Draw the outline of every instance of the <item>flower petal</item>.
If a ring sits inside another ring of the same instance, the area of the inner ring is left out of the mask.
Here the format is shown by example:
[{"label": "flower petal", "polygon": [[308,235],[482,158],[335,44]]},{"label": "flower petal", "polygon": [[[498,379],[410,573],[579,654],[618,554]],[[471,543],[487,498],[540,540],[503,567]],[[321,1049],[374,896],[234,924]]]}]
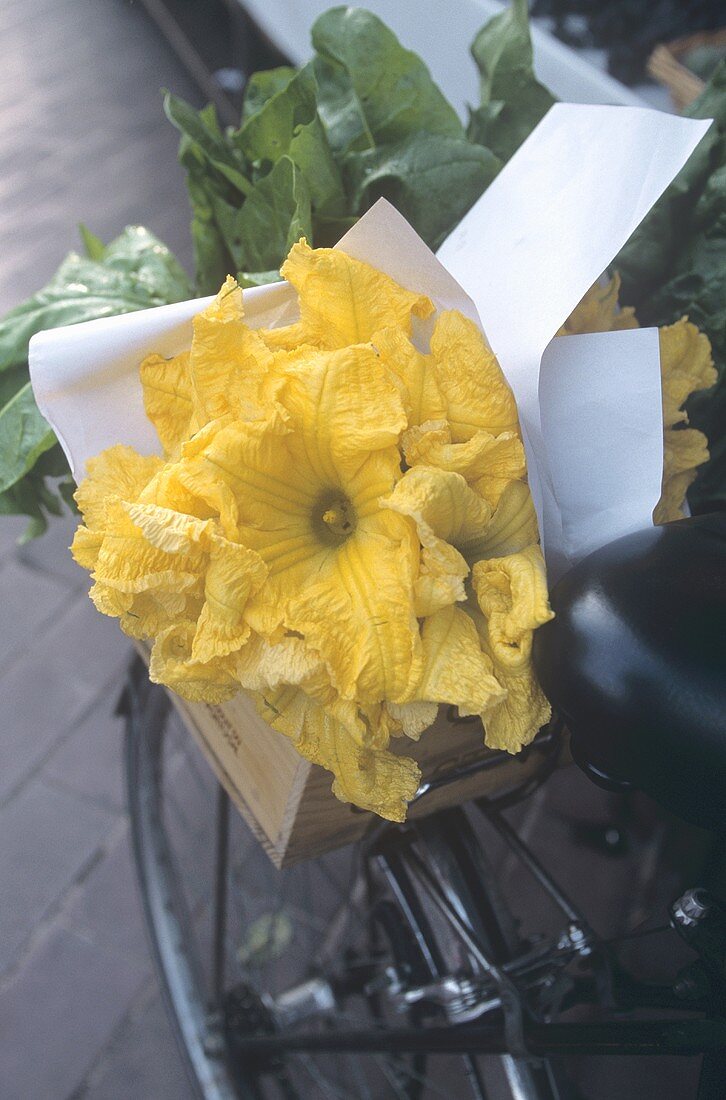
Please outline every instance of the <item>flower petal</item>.
[{"label": "flower petal", "polygon": [[298,632],[325,661],[333,685],[343,699],[355,699],[364,704],[398,699],[406,695],[411,679],[417,679],[420,672],[420,640],[413,599],[413,577],[416,565],[407,535],[398,542],[372,531],[360,530],[342,544],[335,554],[332,569],[324,580],[309,585],[289,602],[285,617],[287,628]]},{"label": "flower petal", "polygon": [[381,501],[383,507],[410,518],[415,522],[422,548],[420,574],[415,583],[417,615],[425,616],[456,601],[463,601],[466,597],[464,581],[469,571],[465,549],[471,539],[478,539],[491,522],[491,510],[487,503],[472,490],[461,475],[426,466],[416,466],[406,472],[389,496]]},{"label": "flower petal", "polygon": [[332,772],[334,776],[333,792],[342,802],[350,802],[363,809],[371,811],[386,819],[399,822],[405,820],[408,802],[413,798],[420,783],[420,770],[413,760],[381,749],[372,749],[360,744],[359,739],[341,722],[297,688],[281,688],[277,691],[261,693],[254,698],[261,717],[271,725],[291,738],[302,756]]},{"label": "flower petal", "polygon": [[472,582],[482,614],[482,620],[477,619],[482,645],[492,658],[496,677],[507,690],[507,696],[485,719],[486,744],[514,753],[530,741],[550,716],[550,708],[535,678],[531,661],[532,638],[536,628],[553,617],[548,600],[544,560],[539,546],[533,545],[519,553],[476,563],[472,571]]},{"label": "flower petal", "polygon": [[91,531],[82,524],[77,527],[70,549],[73,557],[78,565],[90,571],[94,570],[103,539],[103,532],[96,530]]},{"label": "flower petal", "polygon": [[701,431],[691,428],[666,428],[664,432],[664,468],[661,497],[653,513],[654,523],[661,524],[683,518],[686,491],[695,479],[698,467],[708,460],[709,455],[707,438]]},{"label": "flower petal", "polygon": [[259,333],[249,328],[243,320],[242,293],[234,280],[229,276],[213,303],[193,319],[194,335],[190,358],[190,370],[195,417],[200,426],[229,413],[237,418],[255,420],[269,415],[269,405],[274,406],[274,397],[278,384],[272,372],[274,357]]},{"label": "flower petal", "polygon": [[155,355],[148,356],[139,367],[146,415],[155,427],[160,441],[167,457],[177,457],[182,443],[192,432],[193,405],[192,400],[192,386],[189,365],[189,351],[168,359]]},{"label": "flower petal", "polygon": [[249,597],[261,589],[268,572],[258,553],[222,538],[215,537],[212,542],[208,564],[204,579],[204,604],[198,619],[191,655],[194,660],[204,663],[239,650],[249,638],[251,631],[245,613]]},{"label": "flower petal", "polygon": [[514,672],[507,668],[495,665],[497,678],[506,689],[506,697],[484,716],[485,742],[488,747],[515,754],[532,741],[541,728],[548,722],[551,716],[551,708],[536,679],[531,665],[526,667],[520,672]]},{"label": "flower petal", "polygon": [[[131,506],[117,502],[108,505],[109,524],[97,560],[94,575],[95,580],[120,592],[135,593],[156,589],[185,590],[198,583],[205,560],[205,552],[190,542],[186,552],[164,550],[153,545],[130,517],[128,510]],[[169,544],[174,545],[174,539],[170,536]]]},{"label": "flower petal", "polygon": [[544,559],[539,545],[531,545],[519,553],[477,562],[472,569],[472,584],[481,610],[487,621],[487,634],[489,646],[497,664],[520,670],[530,662],[533,633],[536,628],[554,617],[549,604]]},{"label": "flower petal", "polygon": [[446,406],[446,417],[450,424],[452,440],[457,443],[468,441],[479,429],[494,435],[507,431],[518,433],[518,418],[515,399],[496,358],[490,349],[477,325],[457,311],[443,311],[437,319],[431,341],[431,348],[438,385]]},{"label": "flower petal", "polygon": [[437,717],[439,708],[437,703],[423,700],[419,700],[401,704],[387,703],[386,708],[394,721],[400,724],[403,733],[409,738],[417,741],[423,732],[433,724]]},{"label": "flower petal", "polygon": [[717,379],[717,373],[713,364],[710,341],[706,335],[684,317],[674,324],[659,329],[664,421],[666,428],[688,419],[683,405],[693,392],[713,386]]},{"label": "flower petal", "polygon": [[286,382],[280,398],[291,417],[296,445],[300,441],[316,480],[333,485],[360,465],[369,454],[395,445],[407,422],[399,392],[370,345],[359,345],[332,351],[320,351],[291,359],[289,367],[280,361],[279,369]]},{"label": "flower petal", "polygon": [[163,684],[190,701],[217,704],[230,699],[239,692],[239,686],[233,676],[231,660],[218,658],[208,663],[197,661],[192,656],[192,649],[195,633],[195,623],[182,621],[175,624],[157,637],[152,649],[149,667],[149,675],[152,682]]},{"label": "flower petal", "polygon": [[76,490],[75,499],[89,529],[104,529],[107,501],[118,499],[134,501],[163,465],[163,460],[157,456],[142,456],[130,447],[118,444],[108,449],[87,461],[87,475]]},{"label": "flower petal", "polygon": [[475,625],[466,612],[453,605],[439,611],[425,620],[422,632],[424,663],[422,678],[416,688],[416,697],[426,701],[456,705],[461,716],[483,714],[504,699],[505,692],[493,673],[492,659],[483,652]]},{"label": "flower petal", "polygon": [[299,295],[301,320],[305,340],[324,348],[341,348],[369,341],[375,332],[386,327],[397,327],[410,335],[412,315],[423,318],[428,317],[435,309],[428,298],[405,289],[388,276],[365,263],[354,259],[341,250],[327,249],[312,249],[302,239],[291,250],[281,270],[281,275],[294,286]]},{"label": "flower petal", "polygon": [[399,380],[403,387],[405,406],[409,425],[420,425],[426,421],[437,420],[445,416],[446,408],[436,378],[432,356],[421,353],[411,342],[400,328],[387,328],[374,334],[371,340],[382,362]]},{"label": "flower petal", "polygon": [[500,557],[517,552],[537,541],[539,537],[537,519],[531,495],[527,485],[520,481],[511,481],[505,486],[488,526],[478,535],[474,535],[461,545],[461,550],[469,565],[484,558]]},{"label": "flower petal", "polygon": [[621,280],[617,272],[610,281],[604,284],[596,283],[588,291],[560,330],[557,335],[564,335],[605,332],[637,328],[638,324],[633,307],[619,307],[618,300]]},{"label": "flower petal", "polygon": [[461,474],[489,504],[496,506],[508,481],[524,479],[526,471],[524,447],[518,434],[510,431],[494,436],[484,431],[478,431],[466,442],[452,444],[450,426],[444,421],[431,421],[409,429],[403,436],[402,443],[407,463],[411,466],[422,464]]}]

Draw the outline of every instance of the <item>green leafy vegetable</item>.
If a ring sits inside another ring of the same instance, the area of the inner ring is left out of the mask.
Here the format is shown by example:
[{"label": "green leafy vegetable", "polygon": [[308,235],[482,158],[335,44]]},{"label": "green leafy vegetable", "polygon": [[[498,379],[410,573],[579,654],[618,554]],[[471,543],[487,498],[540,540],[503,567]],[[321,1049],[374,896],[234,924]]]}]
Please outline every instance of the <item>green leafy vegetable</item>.
[{"label": "green leafy vegetable", "polygon": [[346,167],[354,209],[362,212],[380,197],[385,197],[399,209],[433,249],[438,246],[490,183],[502,165],[489,150],[461,139],[438,136],[434,142],[422,133],[400,142],[364,152],[348,155]]},{"label": "green leafy vegetable", "polygon": [[46,287],[12,310],[0,322],[0,372],[27,362],[27,350],[30,337],[38,331],[184,299],[190,291],[187,277],[174,257],[148,230],[137,226],[128,228],[105,249],[103,262],[70,253]]},{"label": "green leafy vegetable", "polygon": [[[168,116],[181,131],[180,160],[187,167],[198,290],[203,293],[215,291],[228,273],[246,272],[246,281],[259,281],[259,274],[279,267],[290,244],[302,234],[312,239],[314,219],[329,220],[344,216],[346,209],[342,181],[317,112],[315,78],[310,66],[291,76],[289,70],[273,70],[273,75],[252,84],[253,104],[245,111],[242,128],[221,134],[209,108],[199,113],[169,94],[164,102]],[[232,163],[245,172],[244,187],[237,183],[228,169]]]},{"label": "green leafy vegetable", "polygon": [[291,158],[286,156],[279,159],[270,172],[257,183],[243,205],[237,209],[216,196],[212,198],[215,219],[234,262],[235,270],[247,270],[251,272],[263,272],[280,265],[280,256],[286,255],[293,243],[303,237],[312,237],[311,214],[311,199],[305,177]]},{"label": "green leafy vegetable", "polygon": [[[555,98],[535,79],[526,0],[513,0],[512,6],[490,21],[477,35],[471,50],[480,74],[480,104],[471,109],[467,131],[420,58],[402,46],[389,28],[365,9],[337,7],[320,16],[312,28],[314,59],[299,71],[286,66],[253,75],[248,84],[239,128],[223,131],[211,106],[199,112],[171,94],[165,97],[165,112],[180,134],[179,158],[187,173],[198,292],[215,292],[229,273],[235,273],[244,287],[272,283],[291,244],[302,235],[316,246],[332,246],[378,197],[385,196],[399,208],[431,247],[438,246],[550,108]],[[42,532],[49,516],[71,502],[72,486],[62,452],[33,404],[27,377],[27,344],[34,331],[184,299],[192,294],[186,276],[167,249],[144,229],[129,229],[108,246],[81,226],[86,256],[70,255],[47,286],[0,321],[0,514],[28,514],[28,536]],[[623,277],[623,301],[636,306],[643,323],[666,324],[686,313],[710,335],[721,376],[714,392],[694,396],[688,409],[693,423],[710,437],[712,459],[694,486],[694,502],[726,500],[726,65],[722,64],[690,114],[716,117],[717,123],[615,262]]]},{"label": "green leafy vegetable", "polygon": [[42,453],[50,449],[56,442],[54,433],[37,410],[29,380],[5,405],[0,412],[0,493],[10,488],[30,470]]},{"label": "green leafy vegetable", "polygon": [[622,277],[622,300],[636,307],[641,322],[654,325],[670,324],[685,314],[709,336],[719,377],[714,389],[693,395],[687,406],[691,424],[707,434],[711,455],[688,495],[692,507],[701,510],[726,503],[726,60],[717,68],[703,94],[686,112],[693,117],[714,117],[714,123],[674,182],[646,218],[614,262]]},{"label": "green leafy vegetable", "polygon": [[554,97],[535,77],[533,69],[533,51],[528,22],[528,6],[526,0],[513,0],[512,5],[485,25],[474,40],[472,54],[480,73],[481,105],[471,112],[469,135],[472,140],[488,147],[504,162],[510,158],[555,102]]},{"label": "green leafy vegetable", "polygon": [[[35,405],[28,377],[27,360],[29,339],[38,331],[186,299],[192,294],[187,275],[167,248],[146,229],[137,226],[128,228],[107,247],[83,226],[81,232],[87,255],[69,254],[46,287],[14,309],[0,321],[0,514],[24,514],[30,516],[29,537],[42,533],[47,523],[46,513],[59,514],[72,489],[66,461],[54,435]],[[52,488],[58,478],[64,479],[55,486],[60,498]]]},{"label": "green leafy vegetable", "polygon": [[319,108],[332,146],[338,155],[404,140],[420,132],[463,139],[464,131],[457,114],[434,83],[426,66],[416,54],[403,48],[391,30],[370,12],[357,8],[339,7],[322,14],[312,27],[311,38],[316,51],[315,70],[319,87]]},{"label": "green leafy vegetable", "polygon": [[296,74],[297,70],[288,66],[280,66],[280,67],[255,73],[251,76],[246,86],[242,114],[242,120],[243,124],[263,107],[271,97],[284,90]]},{"label": "green leafy vegetable", "polygon": [[251,162],[262,164],[268,162],[274,166],[281,156],[288,157],[304,177],[316,212],[324,216],[336,216],[345,210],[345,200],[340,173],[334,159],[317,112],[315,79],[311,66],[306,66],[265,102],[243,125],[232,140]]},{"label": "green leafy vegetable", "polygon": [[[212,293],[229,273],[237,272],[243,285],[259,285],[271,281],[295,236],[305,235],[315,246],[331,246],[380,195],[391,199],[432,247],[439,245],[497,173],[501,163],[490,150],[469,139],[458,116],[433,81],[422,60],[404,48],[379,18],[362,9],[336,8],[323,14],[311,28],[316,57],[298,73],[286,66],[254,75],[247,89],[240,128],[222,133],[209,108],[198,113],[175,97],[166,96],[166,113],[182,134],[180,158],[188,173],[198,290]],[[244,174],[244,187],[236,177]]]}]

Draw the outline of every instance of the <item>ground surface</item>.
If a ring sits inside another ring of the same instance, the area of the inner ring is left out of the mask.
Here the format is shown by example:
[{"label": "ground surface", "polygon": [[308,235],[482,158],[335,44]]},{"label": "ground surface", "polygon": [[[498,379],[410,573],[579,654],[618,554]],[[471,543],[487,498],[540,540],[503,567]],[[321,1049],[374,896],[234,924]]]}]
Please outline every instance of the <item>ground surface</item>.
[{"label": "ground surface", "polygon": [[[94,1100],[184,1100],[189,1094],[161,1005],[141,922],[130,860],[121,775],[120,724],[113,711],[129,646],[113,624],[97,615],[85,594],[85,578],[66,553],[73,525],[59,522],[46,539],[21,550],[14,545],[23,523],[4,520],[0,528],[0,942],[0,1095],[5,1100],[65,1100],[75,1095]],[[134,221],[143,221],[190,264],[184,177],[176,163],[176,135],[163,116],[159,91],[164,86],[193,99],[198,95],[139,6],[120,0],[25,0],[0,2],[0,313],[42,286],[69,249],[77,246],[76,224],[82,220],[105,240]]]},{"label": "ground surface", "polygon": [[[3,520],[0,532],[0,1098],[10,1100],[186,1100],[190,1096],[164,1014],[142,927],[130,857],[121,775],[121,728],[113,710],[130,650],[115,625],[96,614],[85,594],[85,578],[66,553],[73,525],[58,522],[44,540],[21,549],[14,544],[23,524]],[[144,221],[190,266],[186,202],[181,172],[176,163],[176,135],[162,116],[159,88],[167,87],[196,101],[198,95],[139,7],[124,0],[0,0],[0,313],[43,285],[75,240],[75,223],[82,220],[105,240],[133,221]],[[599,912],[633,921],[645,915],[631,912],[633,874],[652,854],[653,822],[641,822],[639,839],[629,860],[612,863],[573,847],[571,820],[601,816],[608,807],[580,777],[566,772],[528,809],[524,826],[549,862],[565,871],[569,887]],[[627,1063],[588,1076],[587,1100],[612,1095],[628,1100],[659,1094],[663,1100],[682,1098],[692,1068],[674,1061],[637,1069]],[[665,873],[645,865],[652,882],[662,884]]]}]

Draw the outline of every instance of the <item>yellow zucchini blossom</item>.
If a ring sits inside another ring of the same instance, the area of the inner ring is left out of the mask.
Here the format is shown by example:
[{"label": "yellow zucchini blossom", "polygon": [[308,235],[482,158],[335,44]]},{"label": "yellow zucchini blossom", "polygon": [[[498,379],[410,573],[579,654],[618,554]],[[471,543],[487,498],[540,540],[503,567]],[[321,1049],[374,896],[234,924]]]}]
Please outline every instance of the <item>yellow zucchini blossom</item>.
[{"label": "yellow zucchini blossom", "polygon": [[[702,431],[688,427],[688,418],[683,406],[692,393],[713,386],[717,379],[709,338],[684,316],[677,323],[659,328],[664,432],[664,461],[661,496],[652,515],[656,525],[683,518],[686,493],[696,476],[697,468],[709,459],[708,442]],[[618,307],[620,280],[617,273],[609,283],[592,286],[560,331],[561,335],[610,331],[638,328],[638,322],[632,307]]]},{"label": "yellow zucchini blossom", "polygon": [[478,327],[457,312],[436,313],[430,300],[338,250],[310,249],[303,240],[293,247],[281,273],[298,292],[300,320],[282,329],[253,329],[244,320],[242,292],[230,277],[212,305],[195,318],[191,349],[169,361],[152,354],[140,367],[146,410],[158,433],[165,457],[146,457],[119,445],[92,459],[76,497],[84,519],[72,545],[76,560],[92,572],[91,597],[100,611],[117,617],[128,635],[154,640],[149,675],[191,700],[218,703],[245,689],[267,722],[288,736],[304,757],[332,771],[337,796],[393,820],[402,820],[421,779],[415,761],[390,749],[392,736],[418,737],[434,720],[439,704],[456,705],[462,715],[481,715],[487,744],[516,753],[550,717],[531,668],[533,630],[551,617],[514,398]]}]

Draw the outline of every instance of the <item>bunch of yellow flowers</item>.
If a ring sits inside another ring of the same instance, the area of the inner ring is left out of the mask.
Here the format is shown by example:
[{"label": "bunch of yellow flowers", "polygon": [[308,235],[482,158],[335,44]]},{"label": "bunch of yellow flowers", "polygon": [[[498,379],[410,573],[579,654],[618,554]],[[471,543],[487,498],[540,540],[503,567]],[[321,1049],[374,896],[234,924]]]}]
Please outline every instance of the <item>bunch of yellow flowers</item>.
[{"label": "bunch of yellow flowers", "polygon": [[140,367],[146,410],[158,433],[165,457],[143,456],[127,446],[114,446],[92,460],[76,497],[84,518],[71,547],[77,561],[93,573],[93,603],[133,637],[153,640],[150,677],[191,700],[219,703],[243,689],[251,694],[264,720],[291,738],[301,755],[333,772],[335,795],[392,820],[402,820],[421,778],[415,761],[390,751],[391,736],[417,738],[434,720],[439,704],[455,705],[462,716],[481,715],[487,745],[514,752],[531,740],[550,714],[530,664],[533,631],[552,616],[514,398],[478,326],[455,310],[436,314],[432,301],[338,250],[312,249],[302,240],[293,247],[281,272],[299,295],[300,320],[284,328],[255,330],[244,321],[242,292],[230,277],[211,306],[195,318],[191,350],[168,360],[152,355]]}]

